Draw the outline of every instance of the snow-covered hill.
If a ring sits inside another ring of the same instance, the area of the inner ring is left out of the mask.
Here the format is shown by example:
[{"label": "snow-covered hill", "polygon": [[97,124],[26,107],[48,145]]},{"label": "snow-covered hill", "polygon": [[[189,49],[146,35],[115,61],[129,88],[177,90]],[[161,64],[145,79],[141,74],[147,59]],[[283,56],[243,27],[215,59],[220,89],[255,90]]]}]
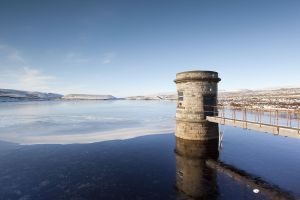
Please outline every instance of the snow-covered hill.
[{"label": "snow-covered hill", "polygon": [[97,95],[81,94],[70,94],[63,96],[62,99],[67,100],[112,100],[117,99],[117,98],[111,95]]},{"label": "snow-covered hill", "polygon": [[0,102],[15,101],[38,101],[51,100],[60,99],[63,95],[52,93],[33,92],[16,90],[6,89],[0,89]]}]

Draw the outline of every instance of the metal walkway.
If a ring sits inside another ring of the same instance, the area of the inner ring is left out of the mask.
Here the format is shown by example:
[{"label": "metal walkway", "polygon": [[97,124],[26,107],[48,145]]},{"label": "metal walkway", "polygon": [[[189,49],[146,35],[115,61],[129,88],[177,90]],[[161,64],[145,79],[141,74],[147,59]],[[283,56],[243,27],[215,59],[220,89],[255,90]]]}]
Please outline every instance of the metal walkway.
[{"label": "metal walkway", "polygon": [[269,133],[282,136],[296,138],[300,139],[300,110],[269,109],[271,110],[261,109],[256,109],[229,107],[228,108],[219,106],[218,107],[208,108],[205,114],[207,115],[206,118],[210,122],[233,126],[242,128],[252,130]]}]

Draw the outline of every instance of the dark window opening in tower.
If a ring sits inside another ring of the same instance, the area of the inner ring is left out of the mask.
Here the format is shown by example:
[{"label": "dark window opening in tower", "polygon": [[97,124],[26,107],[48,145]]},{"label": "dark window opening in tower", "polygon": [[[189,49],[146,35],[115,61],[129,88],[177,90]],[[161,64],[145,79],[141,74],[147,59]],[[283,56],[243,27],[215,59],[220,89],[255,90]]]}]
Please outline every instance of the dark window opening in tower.
[{"label": "dark window opening in tower", "polygon": [[214,106],[216,102],[216,96],[214,95],[206,95],[208,96],[203,96],[203,102],[204,110],[204,114],[205,118],[207,116],[213,116],[214,114],[214,109],[213,105]]},{"label": "dark window opening in tower", "polygon": [[178,101],[183,101],[183,92],[182,91],[178,91]]}]

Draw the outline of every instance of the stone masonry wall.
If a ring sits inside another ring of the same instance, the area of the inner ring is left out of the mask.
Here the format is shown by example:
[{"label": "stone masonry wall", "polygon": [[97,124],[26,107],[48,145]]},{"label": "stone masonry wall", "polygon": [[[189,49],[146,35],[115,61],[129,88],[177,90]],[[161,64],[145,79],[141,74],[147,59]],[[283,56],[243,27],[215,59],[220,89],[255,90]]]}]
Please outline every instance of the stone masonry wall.
[{"label": "stone masonry wall", "polygon": [[[206,71],[190,71],[190,72],[177,73],[175,82],[177,87],[177,91],[181,94],[183,94],[181,99],[178,98],[177,102],[176,119],[176,136],[184,139],[195,140],[207,140],[214,139],[218,137],[218,125],[210,122],[206,121],[205,116],[209,108],[212,109],[211,105],[212,106],[216,106],[217,102],[217,94],[218,88],[217,84],[220,80],[216,72]],[[205,102],[205,98],[210,100],[207,102]]]}]

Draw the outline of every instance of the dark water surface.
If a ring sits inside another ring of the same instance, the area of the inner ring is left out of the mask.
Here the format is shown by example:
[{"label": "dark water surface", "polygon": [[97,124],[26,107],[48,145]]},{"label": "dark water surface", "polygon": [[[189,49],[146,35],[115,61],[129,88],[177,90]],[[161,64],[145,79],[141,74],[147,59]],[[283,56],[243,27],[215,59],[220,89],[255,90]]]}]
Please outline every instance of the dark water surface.
[{"label": "dark water surface", "polygon": [[[27,134],[22,135],[22,126],[32,128],[23,130],[31,137],[30,130],[37,136],[42,127],[41,123],[37,122],[40,116],[43,122],[51,121],[59,126],[58,130],[54,128],[45,135],[64,135],[63,130],[72,128],[72,124],[79,123],[81,128],[85,126],[85,119],[89,119],[87,128],[102,132],[101,126],[96,125],[98,121],[107,120],[111,122],[108,128],[116,130],[113,124],[124,123],[134,127],[135,121],[139,127],[150,123],[152,127],[160,126],[160,119],[163,127],[174,127],[174,112],[172,103],[142,102],[99,103],[95,102],[83,103],[34,103],[2,105],[0,133],[12,142],[0,141],[0,200],[41,200],[72,199],[76,200],[111,199],[193,199],[181,191],[186,191],[199,199],[272,199],[272,197],[253,193],[253,189],[242,183],[234,180],[225,174],[209,169],[205,166],[204,161],[209,158],[216,159],[261,178],[266,181],[279,187],[300,199],[300,140],[274,136],[267,134],[232,127],[220,126],[220,130],[225,133],[220,152],[215,148],[196,143],[190,143],[175,139],[173,132],[163,132],[155,135],[139,136],[128,139],[113,140],[83,144],[44,144],[22,145],[13,142],[19,135],[25,142]],[[74,131],[79,130],[79,126],[75,126]],[[83,138],[86,132],[81,132]],[[40,136],[45,132],[41,131]]]},{"label": "dark water surface", "polygon": [[[175,189],[176,181],[176,163],[174,150],[175,146],[174,138],[174,134],[162,134],[164,135],[144,136],[132,139],[101,142],[90,144],[50,145],[32,145],[24,146],[1,143],[0,166],[0,199],[118,199],[187,199],[189,198]],[[210,171],[205,174],[209,177],[210,185],[210,189],[213,189],[211,199],[230,199],[234,198],[247,199],[251,199],[261,197],[258,195],[254,195],[250,189],[238,183],[223,175]]]}]

